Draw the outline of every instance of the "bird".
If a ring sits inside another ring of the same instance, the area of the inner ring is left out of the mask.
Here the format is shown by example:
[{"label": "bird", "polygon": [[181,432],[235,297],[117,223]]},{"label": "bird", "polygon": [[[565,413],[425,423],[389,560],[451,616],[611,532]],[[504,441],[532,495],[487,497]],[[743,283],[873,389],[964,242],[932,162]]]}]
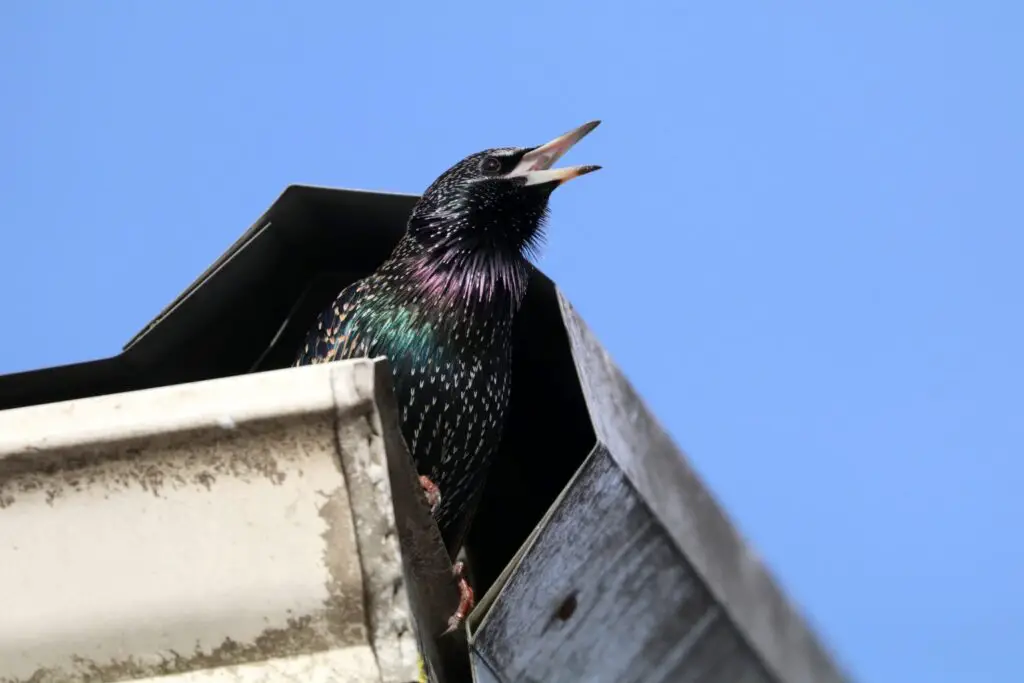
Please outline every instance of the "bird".
[{"label": "bird", "polygon": [[467,156],[439,175],[419,198],[393,251],[371,274],[345,287],[311,324],[293,363],[298,366],[367,357],[386,357],[391,369],[402,435],[419,474],[421,484],[451,561],[460,592],[459,607],[449,620],[447,633],[458,628],[474,604],[473,592],[465,578],[462,563],[455,561],[466,535],[488,471],[501,443],[512,388],[513,324],[526,294],[534,260],[544,239],[551,193],[567,181],[600,169],[596,164],[553,168],[554,163],[601,122],[593,120],[537,147],[494,147]]}]

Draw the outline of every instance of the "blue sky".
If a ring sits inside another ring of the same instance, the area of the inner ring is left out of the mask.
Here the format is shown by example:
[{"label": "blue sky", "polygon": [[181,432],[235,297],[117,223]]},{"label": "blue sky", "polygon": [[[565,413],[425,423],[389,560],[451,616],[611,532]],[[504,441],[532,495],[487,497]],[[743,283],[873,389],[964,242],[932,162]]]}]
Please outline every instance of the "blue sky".
[{"label": "blue sky", "polygon": [[495,3],[45,2],[0,4],[0,204],[6,224],[0,256],[0,314],[10,327],[0,340],[0,373],[110,356],[230,244],[292,182],[418,193],[463,155],[491,146],[537,144],[595,117],[605,121],[564,163],[601,163],[605,168],[556,192],[543,269],[559,282],[839,658],[860,680],[883,683],[1000,682],[1024,679],[1019,649],[1024,639],[1023,365],[1024,137],[1024,4],[1008,2],[683,2]]}]

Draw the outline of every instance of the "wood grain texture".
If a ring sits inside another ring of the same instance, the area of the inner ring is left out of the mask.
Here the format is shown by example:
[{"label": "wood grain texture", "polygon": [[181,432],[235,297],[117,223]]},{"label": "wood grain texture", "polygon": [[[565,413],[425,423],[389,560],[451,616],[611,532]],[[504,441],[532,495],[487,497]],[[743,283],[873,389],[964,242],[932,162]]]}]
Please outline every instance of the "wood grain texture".
[{"label": "wood grain texture", "polygon": [[491,670],[487,663],[480,655],[478,651],[471,651],[471,660],[474,677],[472,683],[502,683],[500,678]]},{"label": "wood grain texture", "polygon": [[649,511],[654,523],[681,553],[741,635],[749,643],[776,680],[788,683],[841,683],[849,680],[787,599],[780,587],[743,539],[691,467],[582,320],[560,292],[559,297],[583,391],[598,438]]},{"label": "wood grain texture", "polygon": [[768,683],[770,678],[644,503],[604,447],[599,445],[588,459],[474,636],[474,655],[485,662],[501,682],[674,683],[733,683],[738,680]]}]

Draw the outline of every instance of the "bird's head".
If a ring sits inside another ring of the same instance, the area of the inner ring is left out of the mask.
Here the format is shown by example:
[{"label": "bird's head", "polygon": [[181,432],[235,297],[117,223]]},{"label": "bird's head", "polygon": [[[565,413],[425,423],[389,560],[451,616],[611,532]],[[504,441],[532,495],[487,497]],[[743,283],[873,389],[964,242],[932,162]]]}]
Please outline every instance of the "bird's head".
[{"label": "bird's head", "polygon": [[552,168],[555,162],[598,125],[598,120],[583,125],[540,146],[495,148],[472,154],[457,163],[437,178],[425,192],[413,211],[409,226],[409,236],[428,251],[478,256],[485,253],[507,256],[524,256],[538,243],[546,216],[549,198],[554,189],[572,179],[599,169],[594,165]]}]

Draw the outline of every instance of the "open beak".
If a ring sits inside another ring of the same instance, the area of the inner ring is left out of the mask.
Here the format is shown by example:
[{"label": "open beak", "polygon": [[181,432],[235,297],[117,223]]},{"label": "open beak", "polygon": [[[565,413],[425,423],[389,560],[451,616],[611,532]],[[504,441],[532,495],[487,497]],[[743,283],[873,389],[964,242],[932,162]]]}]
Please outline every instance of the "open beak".
[{"label": "open beak", "polygon": [[596,165],[586,165],[551,169],[552,165],[580,140],[598,126],[601,121],[591,121],[545,144],[531,150],[524,155],[517,166],[507,175],[511,177],[524,177],[526,186],[550,183],[558,185],[580,176],[601,169]]}]

